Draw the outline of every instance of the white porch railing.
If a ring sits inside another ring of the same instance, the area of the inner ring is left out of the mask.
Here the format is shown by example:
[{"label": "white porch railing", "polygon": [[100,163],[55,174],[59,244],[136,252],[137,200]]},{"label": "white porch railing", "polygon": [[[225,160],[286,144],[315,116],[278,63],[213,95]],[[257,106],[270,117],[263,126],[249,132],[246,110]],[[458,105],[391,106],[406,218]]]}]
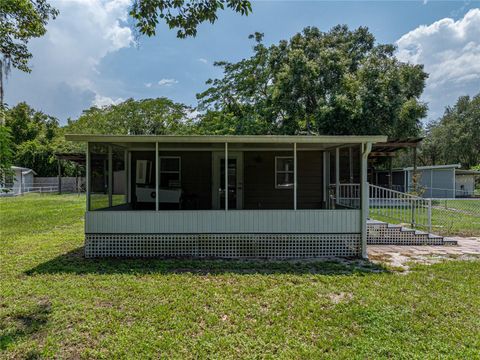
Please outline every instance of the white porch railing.
[{"label": "white porch railing", "polygon": [[[381,220],[389,222],[410,224],[413,227],[419,227],[431,230],[432,216],[432,200],[390,189],[374,185],[369,185],[369,217],[377,220]],[[361,191],[360,184],[334,184],[330,186],[330,208],[334,209],[338,207],[356,209],[360,208]]]},{"label": "white porch railing", "polygon": [[369,185],[369,217],[377,220],[394,221],[409,224],[413,227],[422,227],[431,231],[431,220],[432,214],[431,210],[432,206],[431,199],[424,198],[374,185]]}]

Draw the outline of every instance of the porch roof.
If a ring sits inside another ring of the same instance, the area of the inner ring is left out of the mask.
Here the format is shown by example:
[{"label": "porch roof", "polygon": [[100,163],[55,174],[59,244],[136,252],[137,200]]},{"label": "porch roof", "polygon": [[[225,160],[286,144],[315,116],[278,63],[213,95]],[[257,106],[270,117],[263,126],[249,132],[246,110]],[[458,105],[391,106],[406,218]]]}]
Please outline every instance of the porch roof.
[{"label": "porch roof", "polygon": [[217,143],[260,144],[290,144],[294,143],[301,144],[325,144],[338,145],[387,142],[387,137],[382,135],[340,136],[330,136],[326,135],[316,136],[296,135],[292,136],[286,135],[100,135],[78,134],[66,134],[65,137],[67,141],[110,143],[152,143],[156,142],[163,143],[208,143],[212,144]]}]

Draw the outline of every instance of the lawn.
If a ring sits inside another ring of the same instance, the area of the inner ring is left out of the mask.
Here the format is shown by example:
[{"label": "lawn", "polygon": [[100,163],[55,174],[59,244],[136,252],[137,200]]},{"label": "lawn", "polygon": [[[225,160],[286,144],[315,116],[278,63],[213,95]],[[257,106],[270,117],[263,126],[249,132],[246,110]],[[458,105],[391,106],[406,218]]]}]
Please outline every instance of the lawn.
[{"label": "lawn", "polygon": [[429,266],[415,265],[404,275],[372,264],[359,262],[276,262],[165,260],[87,260],[82,257],[84,198],[73,195],[31,195],[17,198],[0,199],[0,358],[225,358],[453,358],[476,358],[480,352],[480,261],[451,261]]}]

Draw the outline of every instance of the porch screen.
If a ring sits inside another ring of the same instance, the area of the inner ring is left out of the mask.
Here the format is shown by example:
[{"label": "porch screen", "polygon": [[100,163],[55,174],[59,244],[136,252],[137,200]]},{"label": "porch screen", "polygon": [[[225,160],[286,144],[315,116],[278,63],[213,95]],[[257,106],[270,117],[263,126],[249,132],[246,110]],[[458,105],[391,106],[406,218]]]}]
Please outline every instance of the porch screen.
[{"label": "porch screen", "polygon": [[108,186],[109,182],[108,175],[108,146],[103,144],[91,144],[90,153],[91,162],[90,175],[90,210],[95,210],[109,207],[109,197]]}]

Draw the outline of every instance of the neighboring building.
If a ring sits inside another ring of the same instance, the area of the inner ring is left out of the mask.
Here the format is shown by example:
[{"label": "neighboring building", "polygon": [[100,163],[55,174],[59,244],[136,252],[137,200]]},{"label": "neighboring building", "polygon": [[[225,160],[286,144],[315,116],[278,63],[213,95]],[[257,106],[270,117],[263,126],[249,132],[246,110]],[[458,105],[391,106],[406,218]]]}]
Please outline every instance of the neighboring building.
[{"label": "neighboring building", "polygon": [[[449,165],[438,165],[417,167],[417,187],[420,191],[423,197],[430,198],[445,198],[468,197],[474,196],[475,184],[476,177],[480,176],[480,171],[466,170],[460,169],[461,164],[451,164]],[[391,171],[392,181],[392,189],[403,192],[409,192],[413,190],[414,170],[413,166],[402,169],[395,169]],[[375,171],[375,181],[378,186],[389,187],[389,171]]]},{"label": "neighboring building", "polygon": [[1,190],[0,194],[9,195],[18,195],[30,191],[28,190],[34,186],[34,175],[36,175],[35,171],[31,169],[23,167],[12,166],[11,169],[13,173],[9,180],[7,179],[6,183]]},{"label": "neighboring building", "polygon": [[[141,136],[67,135],[66,140],[87,142],[86,170],[87,194],[87,210],[85,218],[85,255],[89,257],[112,256],[188,256],[234,258],[262,257],[273,258],[297,258],[327,256],[366,256],[368,202],[367,159],[373,144],[387,141],[386,136]],[[337,199],[348,193],[355,199],[346,209]]]}]

